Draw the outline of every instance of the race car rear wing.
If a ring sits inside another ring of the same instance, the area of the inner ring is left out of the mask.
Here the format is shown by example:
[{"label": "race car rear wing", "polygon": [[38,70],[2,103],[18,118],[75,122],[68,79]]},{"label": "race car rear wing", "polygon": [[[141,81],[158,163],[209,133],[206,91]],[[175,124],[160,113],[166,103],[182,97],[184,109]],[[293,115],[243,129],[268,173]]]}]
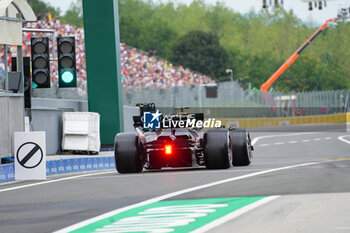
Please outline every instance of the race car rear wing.
[{"label": "race car rear wing", "polygon": [[146,104],[139,103],[135,105],[138,107],[139,107],[140,111],[140,116],[143,116],[144,114],[144,112],[152,112],[156,111],[156,107],[154,103],[150,103]]},{"label": "race car rear wing", "polygon": [[[162,114],[160,117],[161,122],[168,126],[167,128],[175,128],[179,127],[180,124],[178,124],[179,122],[184,121],[204,121],[204,113],[185,114],[181,108],[182,112],[178,114]],[[157,112],[156,107],[154,103],[150,103],[146,104],[137,104],[137,105],[140,109],[140,115],[138,116],[133,116],[134,127],[136,128],[138,127],[142,129],[144,129],[143,124],[143,117],[145,112]]]},{"label": "race car rear wing", "polygon": [[156,107],[154,103],[149,103],[145,104],[141,103],[136,104],[136,106],[140,108],[140,115],[138,116],[133,116],[134,128],[139,127],[143,128],[143,123],[142,118],[144,114],[144,112],[152,112],[156,111]]}]

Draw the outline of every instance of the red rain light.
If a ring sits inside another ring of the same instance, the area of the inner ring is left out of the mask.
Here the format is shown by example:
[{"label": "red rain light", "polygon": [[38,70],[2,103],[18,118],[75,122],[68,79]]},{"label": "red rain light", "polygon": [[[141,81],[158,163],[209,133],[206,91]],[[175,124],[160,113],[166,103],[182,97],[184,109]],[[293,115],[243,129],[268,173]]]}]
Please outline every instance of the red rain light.
[{"label": "red rain light", "polygon": [[172,154],[172,146],[170,145],[165,145],[165,154],[168,155]]}]

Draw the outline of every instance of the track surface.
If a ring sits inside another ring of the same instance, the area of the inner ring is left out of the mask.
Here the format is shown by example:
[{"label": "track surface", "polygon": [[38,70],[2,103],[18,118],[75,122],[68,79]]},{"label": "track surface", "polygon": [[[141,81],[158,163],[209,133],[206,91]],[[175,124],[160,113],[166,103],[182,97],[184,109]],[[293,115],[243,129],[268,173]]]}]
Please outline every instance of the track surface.
[{"label": "track surface", "polygon": [[[146,172],[134,175],[121,175],[114,171],[86,173],[82,176],[75,178],[78,174],[50,177],[54,182],[50,183],[38,182],[16,182],[0,185],[0,232],[52,232],[107,212],[159,196],[180,190],[213,182],[275,168],[317,161],[323,161],[320,163],[277,171],[230,182],[172,197],[166,200],[186,200],[208,198],[262,196],[281,195],[279,198],[246,213],[211,230],[208,232],[232,232],[232,228],[240,232],[350,232],[350,160],[334,160],[339,159],[350,158],[350,138],[350,133],[344,132],[309,132],[304,133],[292,132],[253,132],[252,136],[257,140],[255,146],[254,160],[250,167],[233,167],[227,170],[207,170],[202,168]],[[337,137],[348,135],[343,142]],[[37,183],[43,184],[27,187],[22,186]]]}]

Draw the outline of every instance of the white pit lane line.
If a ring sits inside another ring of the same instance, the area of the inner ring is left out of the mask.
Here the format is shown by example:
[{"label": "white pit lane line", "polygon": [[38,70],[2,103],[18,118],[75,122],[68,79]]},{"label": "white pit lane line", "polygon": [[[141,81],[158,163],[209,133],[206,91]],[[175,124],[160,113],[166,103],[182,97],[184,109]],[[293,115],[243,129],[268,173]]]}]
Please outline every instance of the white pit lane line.
[{"label": "white pit lane line", "polygon": [[252,140],[252,145],[254,145],[260,140],[270,138],[278,137],[282,137],[299,136],[304,135],[315,134],[315,132],[307,132],[305,133],[296,133],[286,134],[270,135],[256,137],[253,139]]},{"label": "white pit lane line", "polygon": [[263,147],[270,146],[270,144],[261,144],[258,146]]},{"label": "white pit lane line", "polygon": [[[65,233],[73,231],[81,228],[85,226],[101,220],[123,212],[132,209],[164,200],[187,193],[203,189],[208,188],[235,181],[253,177],[261,175],[280,171],[290,169],[324,163],[326,162],[309,162],[311,163],[306,163],[283,167],[256,172],[240,176],[222,180],[194,187],[181,190],[153,198],[134,204],[121,208],[117,209],[87,220],[81,222],[65,228],[54,232],[55,233]],[[227,220],[220,220],[221,218],[214,221],[219,221],[212,227],[215,227],[221,224],[242,214],[263,204],[262,202],[260,205],[254,207],[254,205],[249,209],[241,210],[242,213],[238,212],[238,214],[232,214],[237,211],[235,211],[228,215],[231,217],[227,217],[226,216]],[[204,232],[208,230],[205,229],[199,232]],[[277,198],[279,196],[270,196],[273,197]]]},{"label": "white pit lane line", "polygon": [[[271,135],[261,136],[257,137],[252,140],[252,144],[253,146],[260,140],[269,138],[280,137],[286,137],[299,136],[312,134],[316,134],[316,132],[306,132],[304,133],[293,133],[287,134]],[[317,138],[313,139],[306,139],[299,141],[298,141],[295,140],[287,142],[290,144],[294,144],[302,142],[304,143],[311,142],[312,140],[316,142],[323,140],[320,138]],[[288,143],[280,142],[275,142],[277,143],[273,143],[273,145],[283,145]],[[258,145],[261,147],[266,147],[272,145],[267,143],[265,144]],[[326,137],[323,139],[328,140],[332,139],[330,138],[332,137]],[[346,137],[348,136],[344,136],[342,137]],[[339,140],[341,140],[340,138]],[[350,135],[349,136],[350,138]]]},{"label": "white pit lane line", "polygon": [[[350,135],[343,135],[345,136],[340,136],[337,138],[341,141],[345,143],[350,144]],[[349,139],[344,139],[347,138]]]}]

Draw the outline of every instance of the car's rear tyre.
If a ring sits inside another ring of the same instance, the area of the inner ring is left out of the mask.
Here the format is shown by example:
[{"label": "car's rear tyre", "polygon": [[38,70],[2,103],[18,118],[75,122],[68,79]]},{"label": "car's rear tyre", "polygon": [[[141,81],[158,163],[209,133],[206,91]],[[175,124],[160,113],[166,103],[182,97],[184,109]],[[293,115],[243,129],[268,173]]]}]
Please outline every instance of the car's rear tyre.
[{"label": "car's rear tyre", "polygon": [[232,164],[234,166],[249,166],[252,160],[252,149],[250,137],[249,133],[246,129],[236,128],[238,129],[233,129],[229,131],[231,139],[232,147],[232,157],[233,155]]},{"label": "car's rear tyre", "polygon": [[206,168],[211,169],[226,169],[230,167],[231,150],[230,139],[227,129],[211,129],[204,133],[204,140],[203,144],[204,144],[203,150],[204,154],[204,160]]},{"label": "car's rear tyre", "polygon": [[140,173],[143,169],[143,165],[142,156],[140,148],[140,142],[138,137],[136,133],[118,133],[115,138],[114,153],[116,166],[116,170],[120,173]]}]

